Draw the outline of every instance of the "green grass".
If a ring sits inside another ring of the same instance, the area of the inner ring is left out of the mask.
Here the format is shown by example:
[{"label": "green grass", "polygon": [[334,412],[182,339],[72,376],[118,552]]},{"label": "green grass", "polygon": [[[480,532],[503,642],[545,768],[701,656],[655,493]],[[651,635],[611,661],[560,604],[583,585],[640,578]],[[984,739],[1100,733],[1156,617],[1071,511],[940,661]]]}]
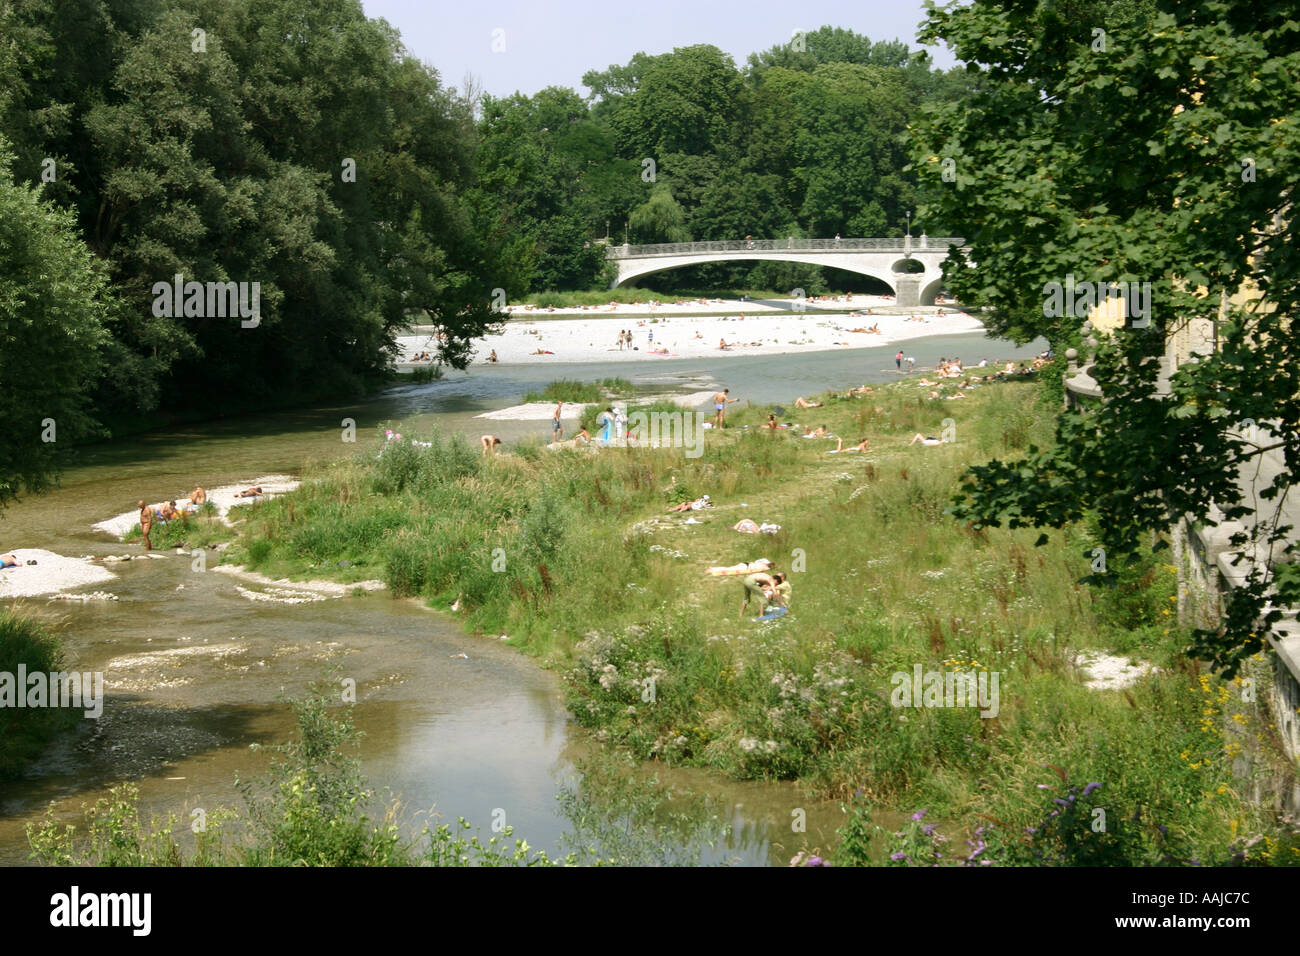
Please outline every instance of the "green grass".
[{"label": "green grass", "polygon": [[[207,547],[212,544],[233,539],[235,533],[218,515],[216,507],[210,502],[205,502],[195,514],[183,513],[181,518],[165,523],[155,520],[151,528],[150,541],[155,550],[182,548],[189,550]],[[136,523],[122,540],[128,543],[143,543],[140,525]]]},{"label": "green grass", "polygon": [[542,292],[532,294],[522,299],[519,304],[531,304],[538,307],[569,308],[584,306],[604,306],[612,302],[627,304],[648,304],[652,301],[673,302],[680,300],[717,299],[738,299],[746,295],[752,299],[789,299],[791,290],[715,289],[704,291],[680,291],[669,293],[637,288],[620,288],[567,292]]},{"label": "green grass", "polygon": [[[53,738],[76,725],[83,715],[83,710],[61,707],[17,708],[14,700],[0,706],[0,781],[16,778],[30,761],[36,758]],[[36,619],[10,608],[0,611],[0,674],[9,674],[15,681],[19,665],[25,666],[27,674],[61,672],[63,660],[58,641],[46,625]],[[26,695],[26,688],[16,688],[17,693]]]},{"label": "green grass", "polygon": [[543,402],[598,403],[612,398],[628,396],[633,393],[634,387],[631,382],[621,378],[613,377],[587,383],[574,380],[558,380],[550,383],[540,392],[529,391],[522,399],[522,403]]},{"label": "green grass", "polygon": [[[1062,530],[1036,548],[1037,529],[971,529],[944,514],[968,466],[1052,442],[1052,413],[1031,381],[984,385],[959,401],[930,401],[927,389],[905,381],[862,397],[820,396],[824,407],[780,417],[872,443],[868,454],[825,454],[835,443],[761,429],[768,407],[734,405],[726,431],[708,433],[704,455],[687,459],[681,449],[607,449],[598,453],[541,451],[534,445],[484,461],[459,439],[429,435],[433,447],[368,452],[310,473],[297,493],[257,506],[240,549],[252,561],[294,574],[344,558],[382,574],[397,596],[418,595],[444,607],[460,597],[467,626],[509,639],[564,675],[568,705],[579,722],[636,756],[752,779],[796,778],[817,792],[904,811],[925,808],[968,833],[988,816],[1017,836],[1044,816],[1041,785],[1060,786],[1056,766],[1074,783],[1101,782],[1111,819],[1139,818],[1168,828],[1189,851],[1208,861],[1244,832],[1264,832],[1267,815],[1237,794],[1221,724],[1228,718],[1262,733],[1266,716],[1251,702],[1228,710],[1233,687],[1202,674],[1182,653],[1188,636],[1171,617],[1176,576],[1154,554],[1114,571],[1114,588],[1085,585],[1093,536],[1086,524]],[[919,665],[933,671],[997,671],[1001,710],[990,720],[967,708],[894,708],[891,677]],[[741,586],[734,578],[710,579],[702,570],[760,557],[792,573],[792,613],[762,627],[739,617]],[[1159,670],[1123,692],[1084,688],[1070,660],[1085,649],[1148,660]],[[664,513],[667,502],[706,493],[716,502],[692,524]],[[777,535],[750,536],[729,529],[741,517],[780,524]],[[955,441],[936,447],[908,446],[914,433],[939,434],[947,418]]]}]

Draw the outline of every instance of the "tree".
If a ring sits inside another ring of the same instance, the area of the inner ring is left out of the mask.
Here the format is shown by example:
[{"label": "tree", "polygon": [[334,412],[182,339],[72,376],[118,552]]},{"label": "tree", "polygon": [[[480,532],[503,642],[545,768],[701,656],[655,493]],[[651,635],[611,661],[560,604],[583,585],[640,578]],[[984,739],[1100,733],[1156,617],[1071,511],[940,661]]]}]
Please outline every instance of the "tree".
[{"label": "tree", "polygon": [[[1097,410],[1061,414],[1054,448],[1032,449],[1022,462],[995,461],[971,471],[954,514],[977,524],[1058,528],[1092,514],[1112,564],[1185,515],[1213,525],[1213,505],[1250,526],[1234,543],[1278,544],[1285,560],[1251,568],[1248,586],[1231,589],[1220,626],[1197,630],[1190,651],[1232,676],[1246,657],[1266,647],[1263,635],[1281,614],[1275,607],[1300,603],[1300,584],[1283,507],[1300,463],[1300,341],[1289,328],[1300,290],[1300,263],[1288,221],[1294,170],[1300,157],[1300,90],[1294,81],[1300,41],[1288,3],[1167,0],[1161,4],[1033,1],[1013,6],[978,0],[966,6],[932,12],[922,35],[948,41],[979,79],[970,103],[935,107],[915,130],[912,156],[937,208],[969,242],[970,255],[954,254],[948,284],[964,303],[990,308],[995,328],[1048,336],[1059,345],[1077,342],[1080,315],[1068,320],[1042,315],[1049,282],[1149,282],[1149,326],[1133,321],[1099,347],[1091,370],[1106,399]],[[1236,425],[1247,418],[1267,425],[1285,462],[1263,493],[1259,515],[1244,502],[1238,474],[1269,450],[1242,438]],[[1158,384],[1166,340],[1195,320],[1217,321],[1219,349],[1175,370],[1166,389]],[[1253,286],[1268,298],[1246,295],[1225,298]]]},{"label": "tree", "polygon": [[681,207],[674,198],[667,184],[661,183],[655,186],[648,200],[630,213],[629,227],[635,240],[640,243],[665,243],[690,241],[690,234],[685,227],[685,216]]},{"label": "tree", "polygon": [[114,306],[102,272],[80,238],[73,216],[41,198],[38,188],[13,182],[11,169],[13,158],[6,140],[0,136],[0,378],[4,392],[0,407],[0,507],[23,491],[38,492],[47,487],[59,468],[58,449],[97,433],[98,425],[89,412],[88,390],[97,377],[107,336],[103,318]]},{"label": "tree", "polygon": [[745,93],[741,78],[730,57],[713,46],[700,45],[681,48],[645,61],[636,89],[624,97],[610,113],[609,124],[623,156],[634,159],[657,158],[674,153],[694,155],[720,151],[734,142]]}]

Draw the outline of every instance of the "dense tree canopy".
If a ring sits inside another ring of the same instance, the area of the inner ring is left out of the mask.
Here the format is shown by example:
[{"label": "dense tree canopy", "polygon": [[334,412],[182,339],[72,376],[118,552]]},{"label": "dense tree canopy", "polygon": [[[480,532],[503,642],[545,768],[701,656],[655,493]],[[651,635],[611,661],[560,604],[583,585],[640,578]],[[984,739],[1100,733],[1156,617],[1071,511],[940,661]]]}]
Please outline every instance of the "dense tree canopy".
[{"label": "dense tree canopy", "polygon": [[[365,17],[357,0],[200,1],[183,7],[145,0],[108,3],[95,0],[18,1],[3,8],[4,34],[25,39],[0,48],[0,75],[19,77],[0,106],[0,124],[15,139],[16,174],[30,182],[45,179],[51,197],[75,209],[85,242],[106,262],[118,299],[100,404],[109,410],[208,405],[217,393],[252,402],[353,393],[389,367],[395,335],[412,315],[425,314],[448,332],[443,359],[463,364],[470,340],[495,320],[489,303],[509,241],[481,224],[464,196],[476,174],[473,125],[465,104],[404,51],[391,27]],[[189,281],[259,283],[261,312],[254,328],[220,315],[158,315],[151,289],[179,274]]]},{"label": "dense tree canopy", "polygon": [[[1096,517],[1108,553],[1124,555],[1183,515],[1213,524],[1212,504],[1239,520],[1265,541],[1289,537],[1283,507],[1300,463],[1300,342],[1289,327],[1300,290],[1300,258],[1292,238],[1289,209],[1300,148],[1300,38],[1291,4],[1232,0],[1005,4],[980,1],[932,14],[927,33],[948,40],[980,81],[967,104],[938,106],[916,130],[913,155],[936,207],[970,241],[969,261],[954,268],[949,284],[965,303],[987,306],[990,327],[1022,339],[1044,334],[1060,347],[1078,343],[1082,317],[1045,317],[1043,305],[1048,282],[1150,282],[1150,323],[1132,322],[1101,343],[1091,368],[1106,400],[1097,410],[1062,415],[1056,448],[974,470],[958,514],[979,523],[1059,527],[1090,513]],[[1193,650],[1230,674],[1264,643],[1265,599],[1284,605],[1300,603],[1300,587],[1291,558],[1270,570],[1256,567],[1249,587],[1232,589],[1222,627],[1198,632]],[[1217,321],[1217,349],[1177,368],[1166,390],[1157,387],[1166,340],[1196,319]],[[1285,465],[1262,494],[1264,511],[1257,515],[1243,503],[1237,475],[1267,452],[1280,453]],[[1244,438],[1238,424],[1248,419],[1268,427],[1268,448]],[[1245,297],[1225,299],[1251,286],[1262,290],[1270,305]]]},{"label": "dense tree canopy", "polygon": [[[441,327],[440,360],[463,368],[473,340],[500,320],[491,305],[497,294],[601,287],[609,281],[604,242],[899,233],[918,196],[899,143],[908,118],[922,101],[960,95],[968,85],[962,72],[940,73],[898,41],[879,41],[828,26],[753,56],[743,68],[712,45],[688,46],[585,74],[588,96],[560,88],[481,99],[446,88],[434,70],[411,58],[388,23],[366,18],[358,0],[15,0],[0,6],[0,127],[10,143],[13,176],[67,211],[110,284],[99,318],[108,334],[87,347],[99,372],[86,380],[103,421],[118,421],[142,411],[210,409],[217,394],[224,410],[358,393],[390,372],[397,334],[416,320]],[[652,281],[826,287],[822,270],[779,263],[731,263],[667,274]],[[157,288],[182,281],[258,292],[257,321],[207,308],[160,307]]]},{"label": "dense tree canopy", "polygon": [[59,449],[96,433],[97,426],[88,413],[88,384],[96,380],[107,335],[104,328],[111,306],[103,273],[82,241],[71,214],[57,209],[32,186],[13,182],[7,142],[0,136],[0,382],[4,385],[0,406],[0,508],[24,490],[40,491],[57,470]]}]

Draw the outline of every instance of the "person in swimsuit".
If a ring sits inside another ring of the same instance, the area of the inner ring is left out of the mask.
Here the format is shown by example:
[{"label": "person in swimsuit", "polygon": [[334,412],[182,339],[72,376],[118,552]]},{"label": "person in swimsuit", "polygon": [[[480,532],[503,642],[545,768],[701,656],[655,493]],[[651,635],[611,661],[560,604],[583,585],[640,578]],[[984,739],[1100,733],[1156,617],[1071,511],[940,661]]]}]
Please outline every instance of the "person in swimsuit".
[{"label": "person in swimsuit", "polygon": [[836,449],[828,451],[828,453],[851,453],[866,452],[868,449],[868,439],[864,438],[854,445],[846,449],[843,446],[843,438],[837,438],[837,445]]},{"label": "person in swimsuit", "polygon": [[495,446],[502,443],[500,439],[491,435],[481,435],[482,455],[490,457],[494,454]]},{"label": "person in swimsuit", "polygon": [[931,436],[927,436],[917,433],[909,443],[909,446],[919,443],[926,446],[935,446],[943,443],[941,439]]},{"label": "person in swimsuit", "polygon": [[205,490],[200,486],[196,486],[190,497],[191,504],[198,506],[204,504],[207,500],[207,496]]},{"label": "person in swimsuit", "polygon": [[239,498],[248,498],[261,496],[263,493],[259,485],[236,494],[234,497]]},{"label": "person in swimsuit", "polygon": [[143,541],[146,551],[150,551],[152,548],[149,536],[153,521],[153,513],[151,508],[145,504],[144,500],[139,500],[138,505],[140,512],[139,518]]},{"label": "person in swimsuit", "polygon": [[562,439],[562,429],[561,416],[563,401],[557,403],[556,407],[553,413],[553,441],[558,441]]},{"label": "person in swimsuit", "polygon": [[5,569],[20,566],[22,562],[13,554],[7,554],[5,555],[0,555],[0,569]]},{"label": "person in swimsuit", "polygon": [[756,572],[745,577],[743,581],[744,597],[739,617],[743,620],[752,597],[758,600],[758,613],[761,617],[773,597],[778,582],[769,574],[761,572]]},{"label": "person in swimsuit", "polygon": [[774,588],[773,603],[781,607],[788,609],[791,595],[791,586],[785,573],[776,573],[772,576],[776,583]]},{"label": "person in swimsuit", "polygon": [[809,402],[801,396],[796,399],[795,407],[800,408],[813,408],[822,407],[822,403]]},{"label": "person in swimsuit", "polygon": [[729,389],[724,388],[723,390],[715,395],[713,399],[715,410],[715,426],[720,428],[724,426],[726,408],[727,404],[733,403],[739,400],[729,398]]}]

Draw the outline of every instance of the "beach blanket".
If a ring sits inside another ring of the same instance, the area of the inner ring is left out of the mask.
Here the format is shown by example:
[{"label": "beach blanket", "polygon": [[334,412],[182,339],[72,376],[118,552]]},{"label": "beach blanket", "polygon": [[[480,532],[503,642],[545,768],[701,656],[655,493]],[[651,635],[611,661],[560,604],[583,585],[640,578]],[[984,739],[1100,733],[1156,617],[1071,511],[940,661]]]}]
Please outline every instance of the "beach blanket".
[{"label": "beach blanket", "polygon": [[759,617],[752,619],[755,622],[764,622],[774,620],[783,616],[788,613],[788,609],[778,605],[763,615]]}]

